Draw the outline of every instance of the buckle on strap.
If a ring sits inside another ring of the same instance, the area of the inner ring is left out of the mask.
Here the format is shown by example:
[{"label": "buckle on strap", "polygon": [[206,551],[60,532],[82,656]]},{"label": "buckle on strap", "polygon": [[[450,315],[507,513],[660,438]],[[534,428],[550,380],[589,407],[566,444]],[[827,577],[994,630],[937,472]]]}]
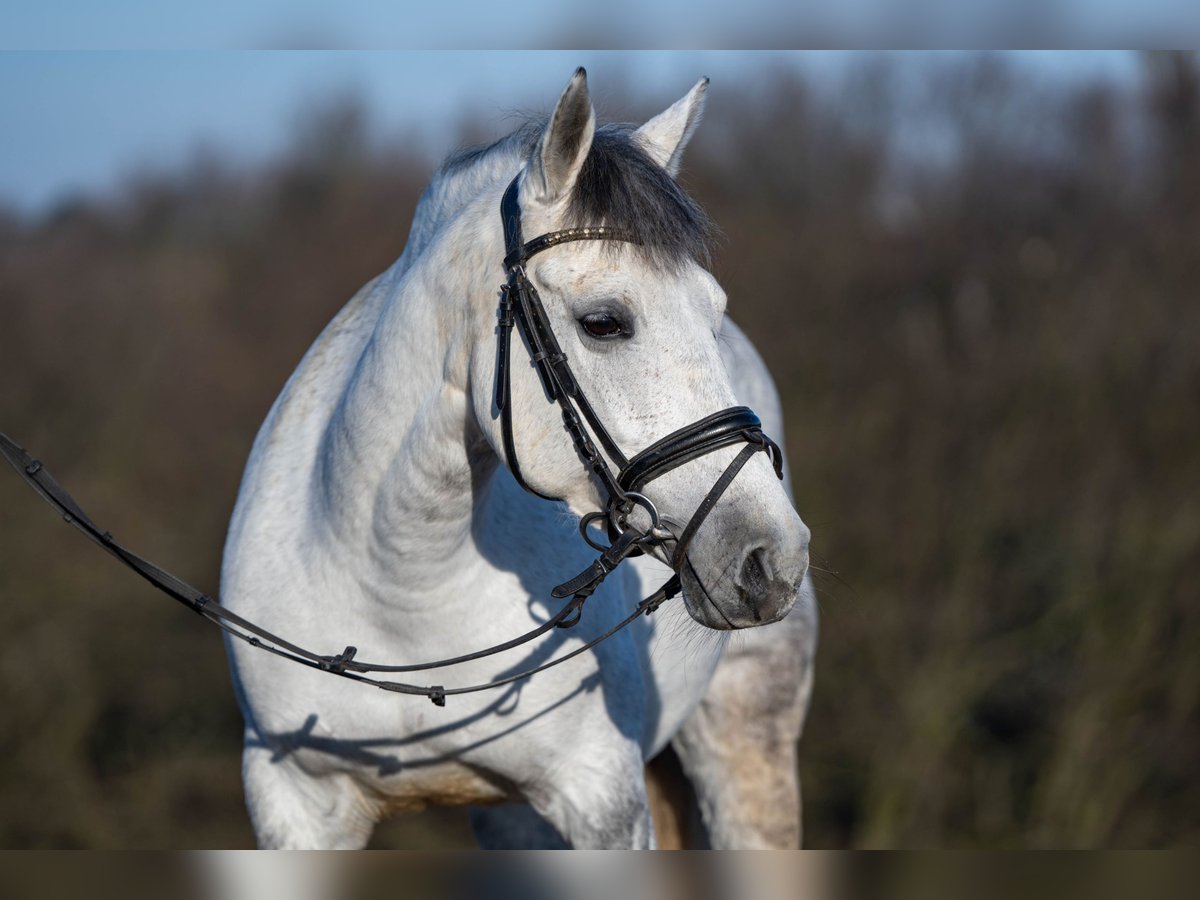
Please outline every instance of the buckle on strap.
[{"label": "buckle on strap", "polygon": [[357,652],[356,646],[347,646],[343,652],[331,657],[325,657],[319,664],[320,668],[326,671],[337,673],[341,673],[345,671],[349,662],[353,660]]},{"label": "buckle on strap", "polygon": [[555,587],[551,593],[554,598],[561,599],[569,596],[582,597],[588,596],[596,590],[607,576],[628,556],[636,549],[644,535],[630,528],[625,532],[589,566],[577,576]]},{"label": "buckle on strap", "polygon": [[507,282],[501,286],[501,295],[498,307],[497,317],[499,321],[500,326],[506,328],[512,328],[515,322],[514,305],[511,295],[511,285]]}]

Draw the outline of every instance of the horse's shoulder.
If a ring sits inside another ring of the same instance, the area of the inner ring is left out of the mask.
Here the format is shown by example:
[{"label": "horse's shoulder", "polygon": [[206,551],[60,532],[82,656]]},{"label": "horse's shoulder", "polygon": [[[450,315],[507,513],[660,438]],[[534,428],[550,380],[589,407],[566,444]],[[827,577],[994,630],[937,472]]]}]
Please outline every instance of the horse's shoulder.
[{"label": "horse's shoulder", "polygon": [[276,516],[279,505],[291,505],[299,495],[293,490],[281,490],[281,485],[293,485],[306,478],[317,458],[322,434],[360,358],[378,317],[386,276],[379,276],[360,289],[330,322],[310,347],[276,399],[259,430],[250,453],[230,528],[227,555],[231,555],[244,533],[247,517]]}]

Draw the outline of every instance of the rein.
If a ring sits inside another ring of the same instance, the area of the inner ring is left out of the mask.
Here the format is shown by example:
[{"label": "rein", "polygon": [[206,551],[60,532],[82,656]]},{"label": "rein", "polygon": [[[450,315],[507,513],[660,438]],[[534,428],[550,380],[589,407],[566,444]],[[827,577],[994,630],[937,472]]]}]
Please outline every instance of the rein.
[{"label": "rein", "polygon": [[[507,279],[500,292],[495,401],[500,416],[505,456],[511,472],[524,490],[548,500],[557,499],[538,492],[526,482],[517,458],[512,423],[510,373],[511,331],[518,327],[549,402],[560,405],[564,426],[584,464],[597,479],[606,497],[604,510],[583,515],[579,528],[584,541],[601,553],[587,569],[551,590],[555,599],[571,598],[558,613],[538,626],[506,642],[464,655],[417,664],[389,665],[358,661],[354,645],[335,655],[318,655],[237,615],[207,595],[125,547],[95,523],[37,459],[0,432],[0,453],[37,493],[86,536],[168,596],[181,603],[234,638],[295,663],[392,692],[426,697],[443,707],[447,697],[493,689],[521,681],[586,652],[682,591],[678,573],[697,530],[753,454],[766,451],[778,477],[782,478],[782,452],[762,431],[758,416],[745,406],[731,407],[679,429],[628,459],[621,451],[581,389],[556,338],[538,294],[524,267],[536,253],[569,241],[608,240],[639,243],[628,234],[604,226],[564,229],[522,242],[518,176],[509,185],[501,202]],[[671,542],[676,544],[669,558],[674,573],[659,589],[639,602],[630,614],[606,632],[567,653],[507,677],[465,686],[421,685],[372,677],[368,674],[423,672],[486,658],[523,645],[556,628],[570,628],[580,621],[585,601],[624,560]],[[693,460],[742,441],[746,444],[722,473],[678,536],[662,524],[653,502],[639,491],[649,482]],[[640,532],[628,520],[638,506],[650,516],[650,529]],[[606,525],[611,543],[600,544],[588,530],[594,522]],[[588,426],[609,457],[606,461],[588,432]]]}]

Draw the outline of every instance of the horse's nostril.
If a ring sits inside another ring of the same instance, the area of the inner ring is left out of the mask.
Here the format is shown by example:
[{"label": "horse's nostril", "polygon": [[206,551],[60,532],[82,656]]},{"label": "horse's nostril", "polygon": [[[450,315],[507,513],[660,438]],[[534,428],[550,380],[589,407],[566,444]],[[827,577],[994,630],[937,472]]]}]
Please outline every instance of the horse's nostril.
[{"label": "horse's nostril", "polygon": [[763,547],[756,547],[745,555],[734,581],[739,598],[754,624],[778,620],[793,605],[800,577],[790,578],[787,569],[780,566],[781,560]]},{"label": "horse's nostril", "polygon": [[769,569],[764,548],[759,547],[752,550],[745,556],[736,581],[737,585],[743,591],[755,597],[762,597],[767,591],[770,584]]}]

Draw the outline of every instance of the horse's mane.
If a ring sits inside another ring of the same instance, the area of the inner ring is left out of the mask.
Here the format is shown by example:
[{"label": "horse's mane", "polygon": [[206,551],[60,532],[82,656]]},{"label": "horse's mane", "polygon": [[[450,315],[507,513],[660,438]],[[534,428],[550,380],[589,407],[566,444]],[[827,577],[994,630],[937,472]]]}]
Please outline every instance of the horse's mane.
[{"label": "horse's mane", "polygon": [[[707,267],[715,227],[701,207],[646,153],[633,137],[634,125],[612,124],[598,128],[568,205],[565,226],[605,225],[633,234],[645,256],[659,266],[675,267],[691,259]],[[544,120],[529,120],[503,138],[489,145],[464,149],[450,156],[442,165],[425,195],[444,213],[448,207],[460,206],[489,186],[501,174],[509,173],[533,153],[546,124]]]}]

